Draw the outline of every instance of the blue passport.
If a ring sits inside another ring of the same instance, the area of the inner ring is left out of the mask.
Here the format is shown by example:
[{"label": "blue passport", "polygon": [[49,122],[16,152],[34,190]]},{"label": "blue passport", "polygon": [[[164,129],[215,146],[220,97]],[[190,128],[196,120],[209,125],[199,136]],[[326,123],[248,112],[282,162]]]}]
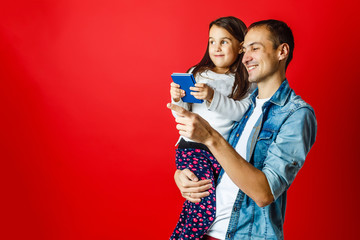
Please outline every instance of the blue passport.
[{"label": "blue passport", "polygon": [[171,76],[173,80],[175,83],[180,85],[181,86],[179,87],[185,91],[185,95],[182,99],[183,102],[194,103],[202,103],[203,101],[204,100],[197,99],[192,95],[189,93],[191,92],[190,87],[194,87],[196,82],[194,78],[193,74],[187,73],[173,73]]}]

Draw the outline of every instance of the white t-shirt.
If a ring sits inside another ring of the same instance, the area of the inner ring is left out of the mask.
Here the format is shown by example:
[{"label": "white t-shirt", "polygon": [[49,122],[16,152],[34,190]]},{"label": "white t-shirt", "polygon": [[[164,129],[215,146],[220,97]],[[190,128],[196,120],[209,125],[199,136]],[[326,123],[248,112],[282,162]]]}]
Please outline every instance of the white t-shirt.
[{"label": "white t-shirt", "polygon": [[[232,211],[239,189],[233,182],[225,172],[222,177],[220,183],[216,187],[216,216],[213,225],[209,229],[207,233],[209,236],[220,239],[225,239],[226,232],[229,224]],[[238,142],[235,149],[245,160],[249,161],[249,159],[246,159],[246,150],[249,137],[254,126],[258,120],[262,113],[262,108],[263,104],[271,98],[264,99],[260,99],[256,98],[256,106],[253,112],[249,118],[242,133]]]}]

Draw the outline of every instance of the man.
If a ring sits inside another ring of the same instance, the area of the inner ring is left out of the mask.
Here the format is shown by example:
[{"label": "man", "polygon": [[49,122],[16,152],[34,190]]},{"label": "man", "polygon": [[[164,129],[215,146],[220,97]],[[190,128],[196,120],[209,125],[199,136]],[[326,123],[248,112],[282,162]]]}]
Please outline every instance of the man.
[{"label": "man", "polygon": [[[247,69],[250,82],[257,83],[258,89],[254,91],[250,97],[252,104],[241,120],[235,124],[228,142],[218,133],[202,118],[177,106],[169,104],[169,108],[177,112],[177,128],[182,135],[207,146],[223,168],[224,172],[220,175],[216,188],[216,219],[204,239],[283,239],[283,227],[285,212],[287,190],[293,181],[297,173],[303,165],[307,154],[315,141],[317,125],[313,109],[298,96],[294,92],[289,86],[285,73],[287,67],[292,58],[294,46],[293,36],[291,30],[285,23],[275,20],[265,20],[250,25],[243,44],[244,55],[242,62]],[[177,184],[183,196],[188,200],[194,202],[199,202],[201,198],[208,195],[209,184],[207,180],[199,181],[190,170],[186,169],[182,171],[177,170],[174,177]]]}]

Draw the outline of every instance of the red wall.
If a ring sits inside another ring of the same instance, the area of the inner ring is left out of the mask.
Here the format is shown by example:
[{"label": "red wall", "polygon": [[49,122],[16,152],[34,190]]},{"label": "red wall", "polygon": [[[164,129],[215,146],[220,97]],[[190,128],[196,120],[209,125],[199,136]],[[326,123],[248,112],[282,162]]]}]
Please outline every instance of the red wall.
[{"label": "red wall", "polygon": [[357,153],[359,131],[357,102],[359,85],[359,66],[356,60],[359,55],[358,31],[359,15],[354,1],[232,1],[122,1],[110,0],[87,1],[83,0],[41,1],[12,0],[2,2],[0,8],[0,157],[1,161],[0,174],[1,197],[0,204],[0,239],[146,239],[167,239],[174,227],[183,201],[173,181],[174,166],[174,145],[178,137],[172,116],[166,107],[169,97],[170,73],[184,71],[201,59],[206,46],[209,22],[221,16],[232,15],[243,19],[247,25],[254,21],[270,18],[284,20],[292,27],[295,37],[295,55],[287,73],[291,86],[315,109],[318,121],[318,136],[303,168],[289,191],[285,230],[286,239],[356,239],[359,223],[359,157]]}]

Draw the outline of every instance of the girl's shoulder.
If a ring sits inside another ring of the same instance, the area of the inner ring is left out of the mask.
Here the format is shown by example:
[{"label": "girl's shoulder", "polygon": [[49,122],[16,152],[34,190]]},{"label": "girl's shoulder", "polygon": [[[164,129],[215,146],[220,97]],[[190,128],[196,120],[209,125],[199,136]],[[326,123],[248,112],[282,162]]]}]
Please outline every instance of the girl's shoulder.
[{"label": "girl's shoulder", "polygon": [[214,71],[208,69],[202,72],[197,74],[199,77],[207,79],[216,81],[217,80],[229,80],[233,81],[235,78],[235,74],[231,73],[223,74],[214,72]]}]

